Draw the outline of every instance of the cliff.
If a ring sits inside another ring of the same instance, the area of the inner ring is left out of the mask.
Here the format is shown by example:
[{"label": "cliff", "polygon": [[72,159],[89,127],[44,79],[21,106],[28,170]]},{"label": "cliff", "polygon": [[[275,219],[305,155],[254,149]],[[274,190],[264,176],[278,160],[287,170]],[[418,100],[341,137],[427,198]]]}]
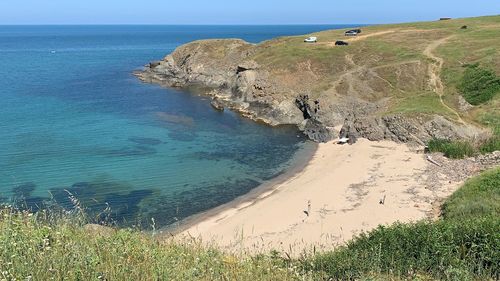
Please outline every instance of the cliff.
[{"label": "cliff", "polygon": [[[252,44],[237,39],[196,41],[182,46],[160,61],[151,63],[136,74],[141,80],[166,86],[183,88],[197,86],[213,98],[212,105],[220,109],[226,107],[240,112],[246,116],[272,125],[295,124],[312,139],[319,142],[327,141],[339,136],[334,127],[343,126],[343,134],[352,138],[363,137],[372,140],[390,139],[396,141],[422,144],[433,138],[460,139],[473,139],[484,138],[488,133],[484,116],[498,120],[499,95],[481,106],[472,106],[463,99],[457,86],[464,71],[463,64],[480,63],[500,73],[500,16],[433,22],[365,27],[361,34],[353,38],[344,38],[343,30],[333,30],[311,34],[320,40],[315,44],[304,43],[303,39],[310,35],[278,38],[258,44]],[[335,40],[346,40],[350,46],[335,46]],[[468,25],[469,29],[462,29],[462,25]],[[493,47],[484,52],[485,46]]]}]

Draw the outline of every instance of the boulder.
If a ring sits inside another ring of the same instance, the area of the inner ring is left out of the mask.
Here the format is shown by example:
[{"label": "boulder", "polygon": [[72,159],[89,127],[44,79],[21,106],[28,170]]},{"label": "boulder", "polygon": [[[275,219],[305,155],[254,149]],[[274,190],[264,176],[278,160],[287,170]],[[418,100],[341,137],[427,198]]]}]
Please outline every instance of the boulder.
[{"label": "boulder", "polygon": [[224,111],[224,105],[218,98],[214,98],[211,102],[212,103],[210,103],[213,108],[219,111]]},{"label": "boulder", "polygon": [[247,61],[245,61],[238,64],[237,69],[237,74],[250,70],[254,70],[258,68],[259,68],[259,66],[255,61],[251,60]]},{"label": "boulder", "polygon": [[323,124],[317,120],[315,119],[308,119],[304,127],[304,134],[306,135],[312,140],[316,142],[320,142],[325,143],[334,139],[335,137],[332,131]]}]

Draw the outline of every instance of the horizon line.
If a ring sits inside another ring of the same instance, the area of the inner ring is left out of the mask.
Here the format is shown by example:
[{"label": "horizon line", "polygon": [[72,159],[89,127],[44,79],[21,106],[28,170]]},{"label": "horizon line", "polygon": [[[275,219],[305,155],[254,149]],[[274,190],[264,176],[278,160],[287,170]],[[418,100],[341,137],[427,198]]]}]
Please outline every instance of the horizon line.
[{"label": "horizon line", "polygon": [[[297,26],[340,25],[377,25],[398,24],[415,23],[439,21],[439,18],[431,20],[420,20],[398,21],[391,21],[375,23],[362,22],[354,23],[182,23],[178,24],[174,23],[0,23],[0,26]],[[455,20],[462,19],[486,17],[493,17],[500,16],[500,14],[488,14],[488,15],[457,17],[450,17]]]},{"label": "horizon line", "polygon": [[32,23],[8,24],[0,23],[0,26],[304,26],[311,25],[309,26],[320,25],[370,25],[389,24],[393,23],[279,23],[245,24],[211,24],[207,23],[193,24],[153,23],[50,23],[44,24]]}]

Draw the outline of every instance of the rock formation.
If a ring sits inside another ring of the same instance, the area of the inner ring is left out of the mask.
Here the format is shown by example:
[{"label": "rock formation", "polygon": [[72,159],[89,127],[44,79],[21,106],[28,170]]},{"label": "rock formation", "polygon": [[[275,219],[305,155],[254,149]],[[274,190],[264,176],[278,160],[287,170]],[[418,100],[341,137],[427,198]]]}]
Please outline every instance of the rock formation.
[{"label": "rock formation", "polygon": [[[159,62],[152,62],[135,75],[145,82],[156,83],[166,86],[182,88],[196,86],[213,98],[212,106],[218,110],[227,108],[241,112],[244,116],[267,123],[273,126],[284,124],[295,124],[311,139],[318,142],[324,142],[337,138],[339,132],[334,132],[332,128],[343,125],[341,134],[354,138],[362,137],[372,140],[390,139],[399,142],[422,144],[432,138],[472,138],[481,132],[477,127],[459,124],[438,115],[409,117],[402,114],[382,114],[387,107],[387,100],[382,94],[391,85],[375,82],[381,80],[378,73],[363,66],[342,73],[330,89],[310,95],[308,86],[301,87],[294,78],[305,80],[309,76],[321,82],[321,75],[315,72],[314,66],[306,65],[307,71],[288,73],[288,69],[274,68],[272,64],[261,65],[255,59],[262,50],[269,47],[271,43],[255,45],[241,40],[210,40],[196,41],[182,46]],[[402,65],[397,71],[413,76],[425,76],[425,69],[419,64],[415,64],[410,68]],[[417,85],[416,79],[410,79],[402,76],[401,80]],[[355,64],[352,57],[346,56],[347,65]],[[301,77],[293,77],[294,73],[306,73]],[[344,81],[348,81],[348,88],[346,88]]]}]

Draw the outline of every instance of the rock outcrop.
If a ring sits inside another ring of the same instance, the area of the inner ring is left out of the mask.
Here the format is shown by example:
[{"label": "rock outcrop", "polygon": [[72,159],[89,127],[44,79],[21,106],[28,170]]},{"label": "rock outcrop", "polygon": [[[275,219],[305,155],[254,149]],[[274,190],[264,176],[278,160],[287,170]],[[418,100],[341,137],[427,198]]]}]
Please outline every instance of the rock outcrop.
[{"label": "rock outcrop", "polygon": [[[314,93],[314,99],[308,92],[298,88],[293,80],[284,80],[287,70],[279,69],[281,76],[275,74],[278,70],[270,68],[269,64],[262,66],[254,58],[262,46],[235,39],[196,41],[182,46],[160,61],[150,63],[135,75],[145,82],[180,88],[194,87],[213,98],[212,105],[217,110],[231,109],[239,112],[245,116],[271,125],[292,124],[296,125],[311,139],[318,142],[325,142],[337,138],[339,134],[331,128],[343,126],[343,134],[355,139],[361,137],[373,140],[389,139],[399,142],[422,144],[432,138],[473,138],[482,131],[477,128],[456,123],[438,115],[411,118],[401,114],[381,114],[387,106],[387,99],[381,98],[375,99],[383,90],[383,84],[373,82],[381,79],[374,70],[364,70],[361,66],[357,77],[358,87],[349,86],[349,90],[342,96],[335,92],[342,92],[343,78],[353,76],[354,72],[350,71],[339,79],[332,87],[333,94]],[[416,64],[416,73],[422,73],[420,64]],[[311,66],[307,64],[308,71],[313,72]],[[349,63],[354,64],[351,57]]]}]

